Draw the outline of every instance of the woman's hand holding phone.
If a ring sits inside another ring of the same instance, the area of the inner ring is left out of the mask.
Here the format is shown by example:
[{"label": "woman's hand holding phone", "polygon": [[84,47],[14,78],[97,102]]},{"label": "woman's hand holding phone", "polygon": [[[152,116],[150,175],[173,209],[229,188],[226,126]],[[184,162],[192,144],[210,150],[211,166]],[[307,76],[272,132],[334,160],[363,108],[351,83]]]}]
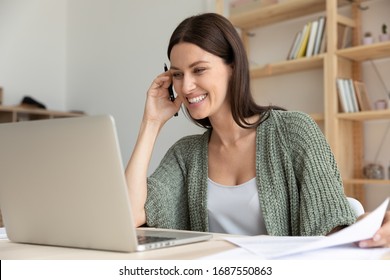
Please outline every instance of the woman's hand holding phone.
[{"label": "woman's hand holding phone", "polygon": [[164,72],[155,78],[147,92],[147,97],[144,114],[144,120],[148,120],[156,122],[163,124],[174,115],[176,115],[180,107],[182,102],[180,97],[178,96],[172,100],[172,96],[170,96],[169,89],[172,83],[172,79],[169,72]]}]

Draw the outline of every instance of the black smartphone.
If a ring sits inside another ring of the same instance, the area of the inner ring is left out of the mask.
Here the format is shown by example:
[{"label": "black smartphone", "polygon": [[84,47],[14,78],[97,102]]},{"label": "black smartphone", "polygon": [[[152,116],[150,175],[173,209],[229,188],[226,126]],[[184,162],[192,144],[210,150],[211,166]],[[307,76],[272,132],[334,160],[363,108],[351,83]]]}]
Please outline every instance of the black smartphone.
[{"label": "black smartphone", "polygon": [[[175,96],[174,95],[172,83],[171,83],[169,87],[168,88],[170,100],[173,102],[175,100]],[[167,72],[168,70],[168,68],[166,64],[164,62],[164,71]],[[177,113],[176,112],[174,116],[178,116],[178,111]]]}]

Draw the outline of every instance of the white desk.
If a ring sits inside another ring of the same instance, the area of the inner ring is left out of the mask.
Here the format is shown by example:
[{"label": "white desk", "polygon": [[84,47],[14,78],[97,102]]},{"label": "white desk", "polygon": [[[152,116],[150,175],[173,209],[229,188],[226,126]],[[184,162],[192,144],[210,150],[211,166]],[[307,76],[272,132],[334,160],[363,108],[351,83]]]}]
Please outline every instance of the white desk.
[{"label": "white desk", "polygon": [[70,260],[74,259],[81,260],[110,260],[108,259],[118,260],[122,259],[147,260],[159,259],[166,260],[184,260],[195,259],[207,256],[228,250],[236,247],[236,246],[222,239],[223,235],[215,234],[211,240],[207,241],[178,246],[171,247],[143,252],[128,253],[93,250],[48,246],[15,243],[4,239],[0,241],[0,260],[12,260],[42,259],[47,260],[51,259],[60,260]]},{"label": "white desk", "polygon": [[[171,247],[143,252],[128,253],[92,250],[51,246],[47,246],[15,243],[5,239],[0,240],[0,259],[3,260],[54,260],[139,260],[186,260],[197,259],[210,256],[227,251],[238,247],[223,239],[227,235],[221,234],[214,234],[211,240],[185,245]],[[390,252],[384,255],[382,259],[390,260]]]}]

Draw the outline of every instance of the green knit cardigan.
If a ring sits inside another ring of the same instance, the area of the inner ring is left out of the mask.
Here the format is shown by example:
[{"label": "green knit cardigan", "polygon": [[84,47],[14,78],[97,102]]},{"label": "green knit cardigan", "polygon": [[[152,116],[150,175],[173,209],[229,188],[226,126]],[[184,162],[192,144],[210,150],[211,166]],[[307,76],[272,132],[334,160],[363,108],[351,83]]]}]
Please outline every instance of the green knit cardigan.
[{"label": "green knit cardigan", "polygon": [[[301,112],[271,110],[268,114],[268,118],[258,126],[256,140],[256,181],[261,209],[264,217],[267,231],[269,235],[283,236],[312,236],[325,235],[334,228],[341,225],[350,225],[356,221],[355,215],[348,203],[344,194],[341,178],[332,152],[323,134],[315,122],[307,115]],[[147,225],[153,227],[201,231],[208,231],[207,196],[208,161],[208,143],[211,131],[207,130],[204,134],[184,137],[175,143],[168,151],[155,171],[148,179],[147,200],[145,206]]]}]

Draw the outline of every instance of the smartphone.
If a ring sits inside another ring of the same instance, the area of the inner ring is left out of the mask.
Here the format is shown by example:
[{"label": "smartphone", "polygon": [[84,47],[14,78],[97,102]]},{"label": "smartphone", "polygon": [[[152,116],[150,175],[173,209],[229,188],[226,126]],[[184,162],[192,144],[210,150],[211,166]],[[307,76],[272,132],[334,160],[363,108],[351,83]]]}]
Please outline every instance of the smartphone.
[{"label": "smartphone", "polygon": [[[173,102],[175,100],[175,96],[174,95],[172,83],[171,83],[169,87],[168,88],[170,100]],[[168,68],[166,64],[164,64],[164,71],[167,72],[168,70]],[[178,116],[178,112],[176,112],[174,116]]]}]

